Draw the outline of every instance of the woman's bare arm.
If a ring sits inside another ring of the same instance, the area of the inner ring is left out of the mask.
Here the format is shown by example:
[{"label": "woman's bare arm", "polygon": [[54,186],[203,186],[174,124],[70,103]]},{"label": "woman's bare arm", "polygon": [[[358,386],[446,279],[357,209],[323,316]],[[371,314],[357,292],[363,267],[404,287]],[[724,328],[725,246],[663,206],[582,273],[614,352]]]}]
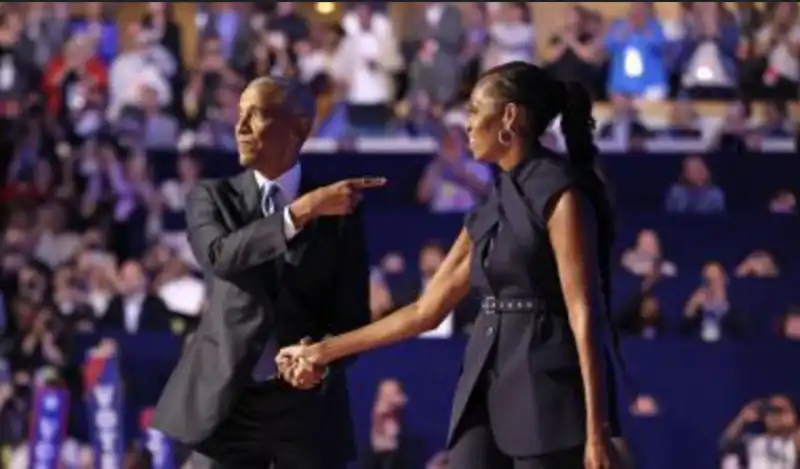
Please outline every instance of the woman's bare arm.
[{"label": "woman's bare arm", "polygon": [[588,439],[601,438],[606,420],[605,411],[605,397],[601,388],[602,384],[600,359],[601,353],[594,332],[593,318],[603,307],[597,253],[597,225],[589,203],[576,190],[569,190],[561,195],[548,222],[548,229],[557,263],[558,272],[568,314],[569,323],[575,338],[583,380],[587,412],[587,435]]},{"label": "woman's bare arm", "polygon": [[465,296],[469,289],[469,269],[471,253],[471,244],[467,232],[462,230],[442,264],[418,300],[411,304],[398,310],[371,324],[338,336],[326,339],[312,346],[306,355],[317,365],[323,365],[344,357],[391,344],[416,336],[425,331],[437,327],[446,316]]}]

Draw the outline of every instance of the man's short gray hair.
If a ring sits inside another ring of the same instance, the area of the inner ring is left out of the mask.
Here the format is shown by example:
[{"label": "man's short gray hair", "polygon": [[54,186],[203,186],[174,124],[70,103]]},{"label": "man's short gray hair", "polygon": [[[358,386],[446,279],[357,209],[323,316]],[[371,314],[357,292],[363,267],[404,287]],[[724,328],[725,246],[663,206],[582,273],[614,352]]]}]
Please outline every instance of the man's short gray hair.
[{"label": "man's short gray hair", "polygon": [[280,90],[282,94],[282,105],[296,117],[314,119],[316,115],[316,98],[310,88],[301,82],[293,78],[289,78],[266,76],[268,77],[260,77],[252,81],[248,86],[260,87],[264,86],[269,87],[274,87]]}]

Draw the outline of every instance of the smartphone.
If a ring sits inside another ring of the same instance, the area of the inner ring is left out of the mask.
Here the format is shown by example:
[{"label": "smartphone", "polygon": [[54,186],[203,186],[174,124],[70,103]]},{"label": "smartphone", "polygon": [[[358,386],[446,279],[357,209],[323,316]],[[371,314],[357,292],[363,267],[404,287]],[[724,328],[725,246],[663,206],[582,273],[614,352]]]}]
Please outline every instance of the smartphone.
[{"label": "smartphone", "polygon": [[763,401],[759,406],[758,413],[761,418],[764,418],[767,414],[777,412],[781,410],[767,401]]}]

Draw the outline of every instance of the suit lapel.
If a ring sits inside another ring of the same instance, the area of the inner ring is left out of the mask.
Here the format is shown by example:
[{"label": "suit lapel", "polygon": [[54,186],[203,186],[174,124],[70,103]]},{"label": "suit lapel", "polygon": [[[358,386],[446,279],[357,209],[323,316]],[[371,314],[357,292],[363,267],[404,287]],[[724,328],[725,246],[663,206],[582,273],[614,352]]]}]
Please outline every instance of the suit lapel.
[{"label": "suit lapel", "polygon": [[488,253],[488,249],[489,243],[493,241],[491,234],[499,222],[499,204],[497,187],[493,187],[492,192],[482,206],[468,216],[465,225],[473,244],[473,253],[476,257],[471,266],[474,275],[478,282],[485,284],[490,289],[490,284],[485,269],[485,257]]},{"label": "suit lapel", "polygon": [[248,224],[263,216],[261,209],[260,191],[253,170],[246,170],[238,175],[235,180],[235,186],[239,193],[239,208],[243,217],[243,224]]},{"label": "suit lapel", "polygon": [[[239,193],[238,204],[243,217],[243,224],[248,224],[262,217],[261,202],[261,194],[253,170],[247,170],[237,175],[235,186]],[[317,221],[313,220],[291,239],[287,246],[288,250],[285,259],[281,259],[277,262],[279,275],[282,275],[285,267],[284,262],[296,267],[301,263],[308,244],[315,236]],[[306,171],[301,172],[301,178],[297,198],[319,187],[319,184],[309,177]]]}]

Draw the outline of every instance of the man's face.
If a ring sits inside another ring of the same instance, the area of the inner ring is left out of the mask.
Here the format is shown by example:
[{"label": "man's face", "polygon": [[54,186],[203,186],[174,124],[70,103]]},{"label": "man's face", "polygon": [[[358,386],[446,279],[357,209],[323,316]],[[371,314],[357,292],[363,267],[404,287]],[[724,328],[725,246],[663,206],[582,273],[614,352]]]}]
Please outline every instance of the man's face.
[{"label": "man's face", "polygon": [[796,427],[797,422],[797,418],[790,402],[785,396],[772,396],[764,405],[764,424],[768,433],[775,434],[783,434]]},{"label": "man's face", "polygon": [[286,102],[283,89],[278,86],[265,83],[257,83],[249,85],[242,94],[239,102],[238,119],[236,127],[236,138],[240,161],[243,166],[265,168],[277,174],[282,174],[295,163],[298,152],[308,134],[310,124],[291,112],[291,104]]},{"label": "man's face", "polygon": [[132,262],[126,262],[121,267],[119,273],[119,285],[120,293],[126,295],[130,295],[139,292],[144,284],[144,275],[141,267],[138,263]]}]

